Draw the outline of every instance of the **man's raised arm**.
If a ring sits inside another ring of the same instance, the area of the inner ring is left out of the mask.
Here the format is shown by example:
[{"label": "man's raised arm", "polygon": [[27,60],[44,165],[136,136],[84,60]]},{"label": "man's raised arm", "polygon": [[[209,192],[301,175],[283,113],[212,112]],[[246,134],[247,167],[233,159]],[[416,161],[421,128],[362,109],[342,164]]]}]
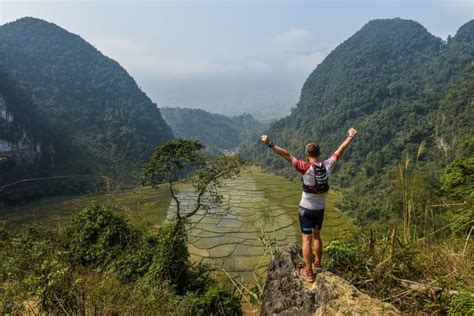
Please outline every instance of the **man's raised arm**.
[{"label": "man's raised arm", "polygon": [[271,143],[269,138],[268,135],[262,135],[261,138],[262,142],[266,145],[268,146],[276,153],[287,160],[288,162],[292,163],[293,159],[293,156],[286,150],[282,148]]},{"label": "man's raised arm", "polygon": [[350,128],[348,132],[348,136],[335,152],[338,156],[339,157],[342,155],[345,150],[355,137],[356,136],[358,132],[354,128]]}]

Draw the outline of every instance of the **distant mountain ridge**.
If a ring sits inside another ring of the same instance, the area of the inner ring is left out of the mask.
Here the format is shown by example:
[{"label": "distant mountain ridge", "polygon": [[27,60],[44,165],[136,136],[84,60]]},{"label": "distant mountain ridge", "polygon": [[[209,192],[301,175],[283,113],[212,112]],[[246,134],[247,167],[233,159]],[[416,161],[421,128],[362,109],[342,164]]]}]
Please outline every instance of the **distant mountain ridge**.
[{"label": "distant mountain ridge", "polygon": [[[164,121],[158,108],[138,86],[132,77],[115,61],[105,56],[79,36],[70,33],[56,25],[36,18],[23,18],[16,21],[0,26],[0,63],[9,75],[18,95],[23,95],[30,105],[30,109],[36,111],[46,125],[60,132],[55,134],[53,141],[57,141],[74,151],[75,155],[55,157],[54,173],[81,173],[111,176],[120,179],[129,181],[134,178],[145,160],[160,143],[173,138],[172,131]],[[8,132],[4,132],[0,139],[8,141]]]},{"label": "distant mountain ridge", "polygon": [[238,146],[251,137],[255,137],[264,130],[266,126],[256,120],[249,114],[244,114],[237,116],[230,117],[205,111],[200,109],[182,108],[174,108],[166,107],[160,109],[165,120],[171,127],[176,137],[180,138],[197,140],[214,150],[236,150]]}]

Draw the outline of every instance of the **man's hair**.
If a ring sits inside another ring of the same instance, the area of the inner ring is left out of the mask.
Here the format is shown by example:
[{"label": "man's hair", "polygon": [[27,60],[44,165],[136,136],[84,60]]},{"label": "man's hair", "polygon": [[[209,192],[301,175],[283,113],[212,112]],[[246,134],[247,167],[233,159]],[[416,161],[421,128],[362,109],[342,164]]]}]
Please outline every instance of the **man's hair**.
[{"label": "man's hair", "polygon": [[309,143],[306,145],[305,152],[306,154],[311,157],[316,158],[320,156],[320,148],[318,144],[314,143]]}]

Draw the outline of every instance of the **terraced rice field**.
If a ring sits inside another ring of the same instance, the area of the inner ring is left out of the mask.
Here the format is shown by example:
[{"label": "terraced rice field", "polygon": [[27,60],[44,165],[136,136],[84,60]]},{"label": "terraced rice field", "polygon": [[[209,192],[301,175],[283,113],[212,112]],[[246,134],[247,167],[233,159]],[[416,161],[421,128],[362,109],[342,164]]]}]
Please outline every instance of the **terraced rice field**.
[{"label": "terraced rice field", "polygon": [[[263,229],[269,237],[276,239],[278,246],[284,245],[290,242],[300,242],[300,233],[297,208],[301,194],[300,184],[272,174],[264,173],[255,166],[244,171],[241,176],[224,182],[222,187],[223,201],[222,206],[206,211],[201,211],[190,219],[189,240],[189,249],[193,260],[208,263],[235,275],[241,275],[248,280],[253,280],[253,271],[258,267],[264,267],[268,262],[268,257],[264,256],[264,248],[260,239]],[[3,225],[11,228],[34,223],[52,228],[61,228],[68,222],[73,214],[93,202],[97,202],[117,207],[123,210],[131,220],[145,222],[157,228],[175,215],[175,207],[166,189],[157,191],[150,189],[87,197],[65,198],[60,201],[45,201],[22,208],[0,210],[0,221]],[[323,239],[327,241],[348,232],[352,227],[350,220],[333,206],[338,197],[336,192],[329,193],[322,233]],[[181,186],[178,193],[183,202],[184,212],[193,205],[193,192],[189,187]]]},{"label": "terraced rice field", "polygon": [[[301,195],[300,182],[291,182],[282,177],[262,172],[256,168],[252,168],[244,173],[241,177],[227,181],[223,184],[224,200],[223,207],[215,211],[216,215],[200,213],[191,218],[193,224],[189,234],[190,238],[190,251],[194,259],[212,264],[234,274],[240,274],[246,278],[252,278],[252,271],[259,266],[265,266],[268,262],[268,258],[264,254],[264,248],[260,239],[262,226],[267,235],[276,239],[278,246],[286,245],[290,242],[300,242],[301,236],[298,220],[297,208]],[[352,227],[351,222],[347,216],[334,208],[334,202],[338,199],[338,195],[332,191],[329,196],[322,233],[323,239],[327,241],[348,232]]]}]

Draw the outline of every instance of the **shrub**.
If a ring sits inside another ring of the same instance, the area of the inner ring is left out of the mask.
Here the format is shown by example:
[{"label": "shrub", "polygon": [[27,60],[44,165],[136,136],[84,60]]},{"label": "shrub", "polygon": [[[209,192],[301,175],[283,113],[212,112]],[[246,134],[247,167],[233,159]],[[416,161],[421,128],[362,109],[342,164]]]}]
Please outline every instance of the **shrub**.
[{"label": "shrub", "polygon": [[113,262],[112,261],[110,270],[116,273],[117,277],[124,282],[134,282],[145,275],[148,271],[152,262],[153,258],[154,251],[151,249],[144,249],[138,246],[135,250],[133,247],[128,247],[123,251],[122,255]]},{"label": "shrub", "polygon": [[84,209],[76,215],[66,233],[66,247],[71,253],[76,258],[84,265],[94,265],[102,268],[120,256],[128,244],[133,238],[133,232],[124,220],[115,214],[109,209],[98,205],[94,205]]},{"label": "shrub", "polygon": [[444,172],[441,178],[442,189],[449,194],[453,198],[461,199],[472,198],[472,189],[474,185],[474,158],[458,158],[445,168]]},{"label": "shrub", "polygon": [[208,287],[203,295],[198,296],[194,293],[190,293],[183,299],[182,304],[186,309],[182,312],[187,315],[216,315],[228,316],[235,315],[242,315],[241,305],[239,299],[228,290],[216,287]]},{"label": "shrub", "polygon": [[190,262],[189,259],[189,254],[187,246],[187,236],[185,228],[185,223],[183,219],[177,219],[161,228],[159,234],[159,246],[158,255],[155,256],[148,272],[145,278],[153,284],[156,283],[167,282],[180,294],[185,293],[188,288]]},{"label": "shrub", "polygon": [[358,260],[358,256],[357,251],[355,248],[349,246],[343,242],[338,240],[334,240],[329,243],[324,249],[324,254],[323,258],[324,262],[324,266],[330,270],[336,272],[346,272],[351,269],[352,266],[356,264]]},{"label": "shrub", "polygon": [[50,231],[46,232],[31,228],[24,232],[0,238],[0,314],[113,314],[147,314],[151,311],[161,314],[220,315],[242,315],[239,299],[227,290],[218,288],[209,268],[204,265],[194,265],[190,263],[187,244],[185,220],[178,219],[164,226],[156,233],[138,229],[128,224],[111,210],[98,206],[91,206],[81,211],[66,230],[66,235],[58,234]]},{"label": "shrub", "polygon": [[[64,258],[64,252],[54,233],[48,231],[48,234],[31,226],[27,231],[17,235],[13,235],[2,245],[0,257],[4,259],[0,264],[0,282],[3,301],[3,312],[8,313],[32,313],[26,309],[36,309],[53,313],[62,313],[66,310],[73,310],[77,307],[77,303],[71,270]],[[20,302],[29,302],[31,306],[23,306]]]},{"label": "shrub", "polygon": [[78,306],[76,291],[74,287],[72,274],[69,267],[63,262],[53,259],[51,260],[45,260],[41,265],[36,286],[35,294],[42,310],[53,312],[67,313],[69,311],[77,310]]},{"label": "shrub", "polygon": [[199,294],[203,291],[205,291],[206,287],[211,286],[216,286],[216,281],[211,274],[213,270],[209,265],[200,263],[196,265],[191,265],[188,272],[188,283],[187,287],[189,291],[195,292]]},{"label": "shrub", "polygon": [[465,291],[461,291],[451,302],[450,306],[448,310],[448,315],[474,315],[474,299],[471,293]]}]

